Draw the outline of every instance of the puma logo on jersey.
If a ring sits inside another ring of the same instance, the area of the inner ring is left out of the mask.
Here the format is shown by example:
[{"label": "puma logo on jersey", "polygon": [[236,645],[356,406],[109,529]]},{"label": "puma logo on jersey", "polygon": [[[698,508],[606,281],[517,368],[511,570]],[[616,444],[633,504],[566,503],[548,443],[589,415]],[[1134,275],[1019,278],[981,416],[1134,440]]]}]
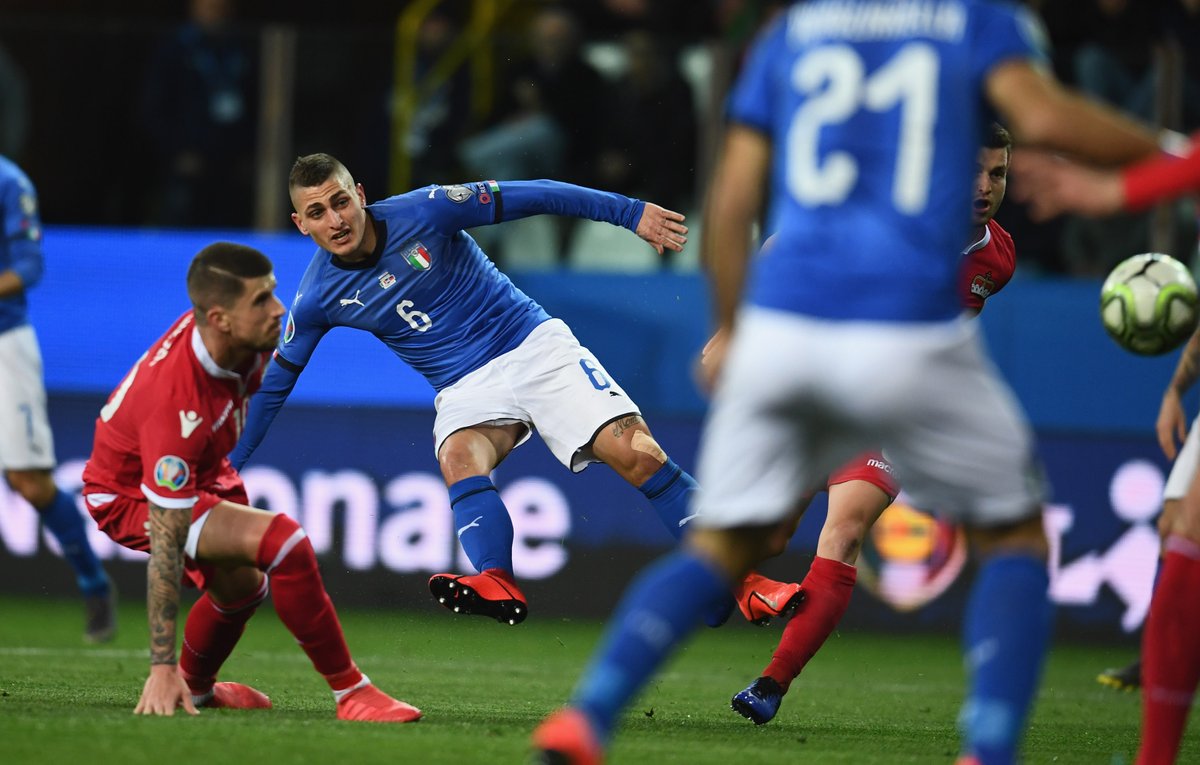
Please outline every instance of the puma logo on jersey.
[{"label": "puma logo on jersey", "polygon": [[475,527],[480,527],[479,521],[484,517],[480,515],[468,524],[462,527],[457,530],[457,536],[460,537],[468,530]]},{"label": "puma logo on jersey", "polygon": [[188,411],[180,410],[179,413],[181,429],[181,435],[184,439],[189,438],[199,425],[203,422],[203,418],[199,417],[195,411],[191,410]]},{"label": "puma logo on jersey", "polygon": [[366,307],[359,298],[362,289],[358,290],[353,298],[344,298],[340,299],[340,305],[344,307],[356,304],[363,307]]}]

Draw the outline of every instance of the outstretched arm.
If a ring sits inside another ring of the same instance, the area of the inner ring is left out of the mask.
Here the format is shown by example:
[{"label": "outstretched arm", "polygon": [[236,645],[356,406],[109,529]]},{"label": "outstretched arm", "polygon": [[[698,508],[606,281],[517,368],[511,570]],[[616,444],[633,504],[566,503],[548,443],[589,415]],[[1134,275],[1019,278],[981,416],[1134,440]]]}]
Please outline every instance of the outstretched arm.
[{"label": "outstretched arm", "polygon": [[585,218],[605,222],[631,230],[662,254],[666,249],[681,251],[686,240],[687,227],[683,225],[684,215],[661,207],[655,204],[634,199],[618,194],[551,180],[509,181],[501,183],[499,199],[502,206],[497,209],[498,220],[512,220],[538,214],[551,214]]},{"label": "outstretched arm", "polygon": [[150,672],[134,714],[173,716],[177,706],[182,706],[188,714],[197,714],[190,692],[177,669],[176,653],[178,617],[185,542],[190,525],[190,511],[177,508],[164,508],[150,502],[148,514],[151,550],[147,576],[148,588],[147,600],[151,662]]},{"label": "outstretched arm", "polygon": [[297,382],[301,369],[276,354],[264,376],[261,388],[252,398],[244,428],[234,449],[228,457],[236,470],[241,471],[250,456],[260,443],[281,408]]},{"label": "outstretched arm", "polygon": [[478,183],[450,188],[461,189],[470,194],[468,198],[449,196],[434,186],[428,199],[442,201],[433,220],[448,232],[479,225],[499,223],[544,214],[583,218],[609,223],[632,231],[662,254],[666,249],[680,251],[687,240],[687,228],[683,223],[685,215],[656,205],[621,195],[563,182],[543,179]]},{"label": "outstretched arm", "polygon": [[1090,100],[1064,87],[1041,68],[1026,60],[1014,60],[998,66],[988,75],[985,88],[988,99],[1014,134],[1018,143],[1023,146],[1067,152],[1081,160],[1112,166],[1143,160],[1155,156],[1159,149],[1158,135],[1144,124],[1128,118],[1116,110]]}]

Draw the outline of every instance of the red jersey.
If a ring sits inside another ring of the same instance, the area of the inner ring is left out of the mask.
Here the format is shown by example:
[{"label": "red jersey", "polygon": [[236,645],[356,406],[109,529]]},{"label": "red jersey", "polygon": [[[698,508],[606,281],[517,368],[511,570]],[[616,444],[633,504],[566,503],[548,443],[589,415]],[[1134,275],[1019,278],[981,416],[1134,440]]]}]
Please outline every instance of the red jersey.
[{"label": "red jersey", "polygon": [[93,451],[82,474],[86,492],[106,492],[168,508],[192,508],[203,493],[221,493],[233,471],[226,458],[240,436],[250,395],[259,387],[271,352],[257,354],[249,372],[242,375],[217,367],[195,328],[191,310],[176,320],[169,330],[138,360],[102,409],[95,428]]},{"label": "red jersey", "polygon": [[962,266],[960,290],[965,307],[981,311],[987,298],[998,292],[1012,279],[1016,266],[1015,247],[1011,236],[994,220],[988,220],[982,239],[964,251],[964,261]]}]

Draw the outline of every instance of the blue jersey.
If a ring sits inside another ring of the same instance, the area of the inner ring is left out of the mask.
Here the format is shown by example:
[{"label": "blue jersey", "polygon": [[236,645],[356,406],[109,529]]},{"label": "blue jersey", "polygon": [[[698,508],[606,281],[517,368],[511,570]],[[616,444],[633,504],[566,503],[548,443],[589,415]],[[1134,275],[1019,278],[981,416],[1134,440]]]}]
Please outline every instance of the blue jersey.
[{"label": "blue jersey", "polygon": [[511,283],[463,229],[546,213],[589,218],[636,230],[645,203],[627,197],[548,180],[531,181],[479,182],[465,185],[424,187],[368,206],[368,225],[375,226],[377,250],[366,260],[347,264],[324,250],[318,250],[300,282],[274,360],[252,405],[243,435],[231,458],[239,468],[257,445],[322,337],[333,327],[344,326],[371,332],[439,391],[519,345],[534,328],[550,318],[543,308]]},{"label": "blue jersey", "polygon": [[825,318],[882,321],[927,321],[951,318],[962,311],[958,288],[961,245],[970,222],[970,189],[987,114],[983,83],[994,66],[1016,59],[1044,60],[1040,26],[1034,16],[1016,6],[970,0],[813,0],[792,6],[757,41],[728,101],[729,120],[765,133],[772,145],[768,230],[777,232],[776,244],[754,261],[746,296],[752,304]]},{"label": "blue jersey", "polygon": [[42,228],[39,218],[36,191],[25,173],[8,159],[0,155],[0,213],[3,219],[3,238],[0,242],[0,273],[14,270],[20,278],[24,288],[15,294],[0,298],[0,333],[27,323],[27,310],[26,291],[41,278],[43,268],[42,241]]}]

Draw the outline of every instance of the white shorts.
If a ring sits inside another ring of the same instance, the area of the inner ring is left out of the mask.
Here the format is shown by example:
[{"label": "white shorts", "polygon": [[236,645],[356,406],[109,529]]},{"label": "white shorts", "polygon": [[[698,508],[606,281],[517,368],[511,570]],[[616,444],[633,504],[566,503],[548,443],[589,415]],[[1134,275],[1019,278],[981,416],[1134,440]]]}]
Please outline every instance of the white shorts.
[{"label": "white shorts", "polygon": [[43,365],[35,331],[31,325],[25,324],[0,334],[0,467],[6,470],[51,469],[56,465],[53,438],[48,419],[46,394],[43,381]]},{"label": "white shorts", "polygon": [[[556,458],[575,473],[597,460],[588,449],[599,431],[608,423],[621,417],[641,413],[636,405],[589,351],[581,345],[562,321],[552,318],[536,327],[518,347],[496,358],[438,393],[435,399],[436,417],[434,425],[435,455],[439,452],[446,438],[458,430],[484,424],[524,423],[528,428],[535,428]],[[517,445],[529,438],[528,430]]]},{"label": "white shorts", "polygon": [[914,505],[973,525],[994,526],[1030,518],[1041,508],[1043,476],[1032,452],[1032,436],[1017,402],[981,350],[976,323],[966,319],[933,325],[822,321],[782,311],[751,308],[743,310],[701,443],[697,477],[701,487],[696,523],[717,528],[770,524],[788,517],[808,489],[857,453],[881,447]]},{"label": "white shorts", "polygon": [[1173,464],[1164,488],[1163,500],[1181,500],[1190,488],[1200,463],[1200,416],[1193,423],[1179,452]]}]

